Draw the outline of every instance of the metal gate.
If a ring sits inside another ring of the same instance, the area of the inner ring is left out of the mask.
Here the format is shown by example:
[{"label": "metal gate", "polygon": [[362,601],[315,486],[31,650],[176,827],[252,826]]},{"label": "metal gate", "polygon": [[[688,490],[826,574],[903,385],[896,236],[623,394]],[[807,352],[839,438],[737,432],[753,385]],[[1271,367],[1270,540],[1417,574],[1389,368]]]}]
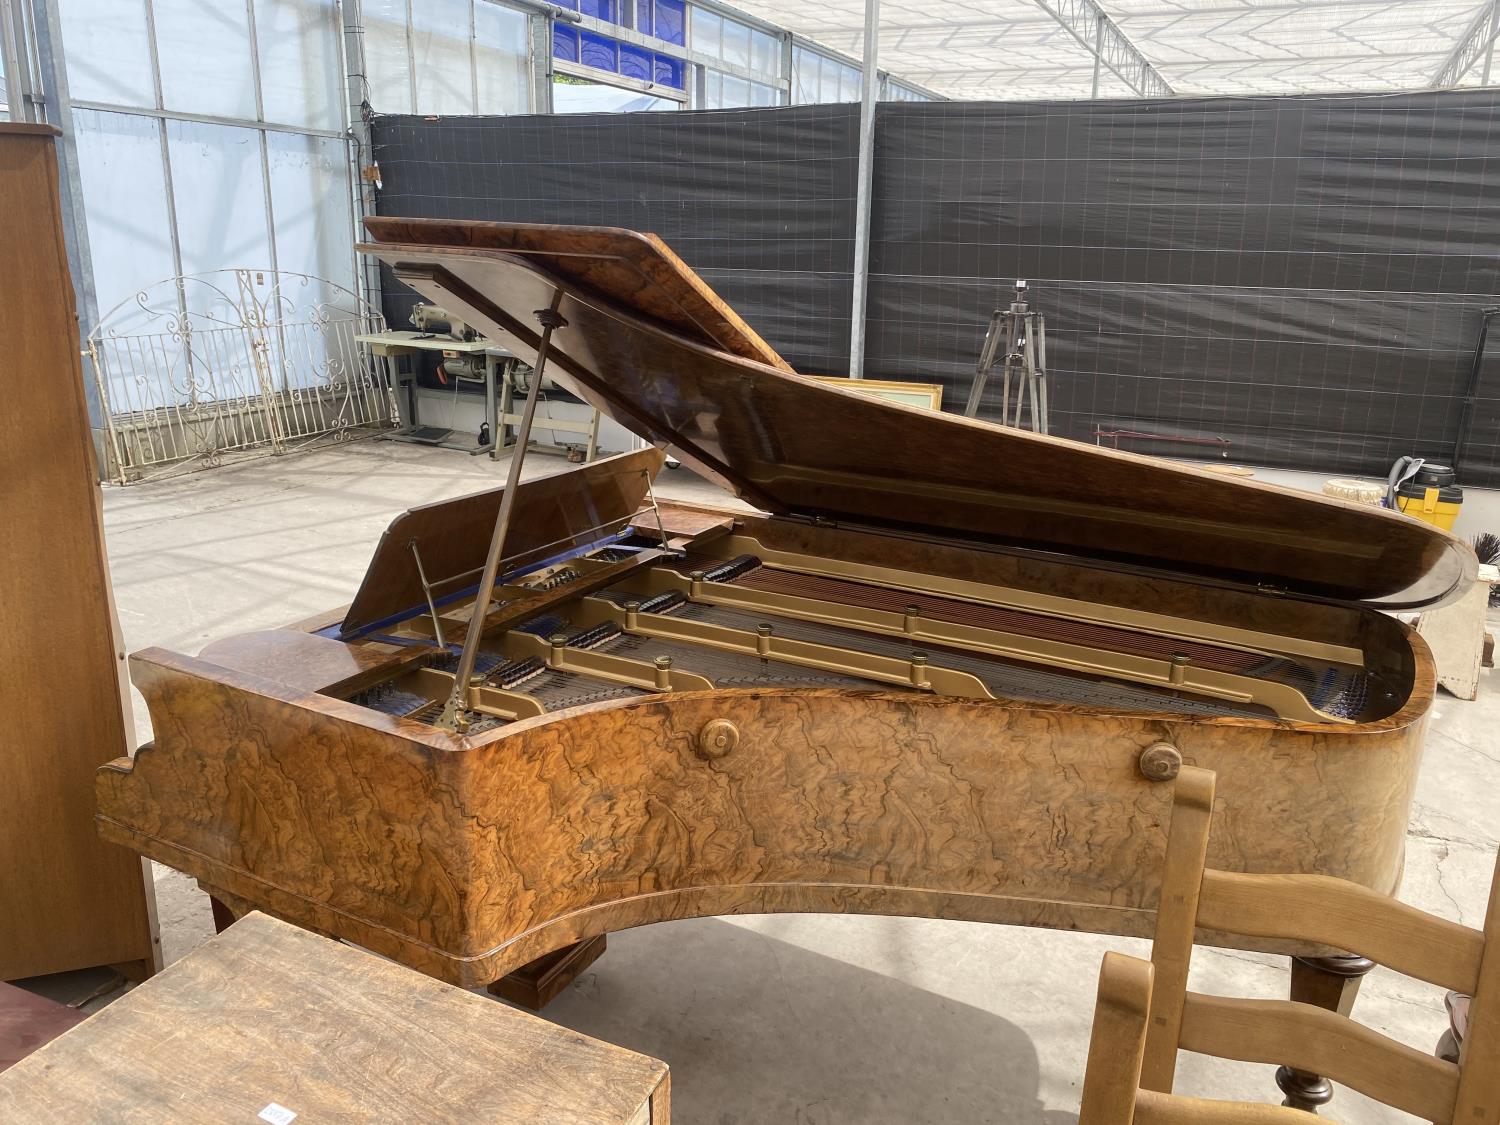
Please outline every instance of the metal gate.
[{"label": "metal gate", "polygon": [[223,463],[228,455],[281,454],[320,443],[374,435],[397,422],[389,362],[356,338],[385,330],[382,316],[357,294],[324,279],[286,271],[235,269],[169,279],[148,287],[110,311],[88,337],[86,353],[92,363],[104,417],[103,444],[107,476],[121,484]]}]

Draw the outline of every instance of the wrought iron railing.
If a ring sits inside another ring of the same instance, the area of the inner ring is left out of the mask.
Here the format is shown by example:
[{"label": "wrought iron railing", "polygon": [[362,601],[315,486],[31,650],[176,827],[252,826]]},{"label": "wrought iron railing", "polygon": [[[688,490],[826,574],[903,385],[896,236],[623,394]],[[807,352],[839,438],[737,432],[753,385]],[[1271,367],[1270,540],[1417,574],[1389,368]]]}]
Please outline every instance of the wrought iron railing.
[{"label": "wrought iron railing", "polygon": [[328,280],[286,271],[236,269],[170,279],[142,290],[107,314],[88,337],[86,353],[91,362],[104,416],[102,439],[107,477],[120,483],[220,464],[229,455],[280,454],[315,444],[374,434],[397,423],[388,358],[375,355],[355,337],[384,330],[383,317],[358,295]]}]

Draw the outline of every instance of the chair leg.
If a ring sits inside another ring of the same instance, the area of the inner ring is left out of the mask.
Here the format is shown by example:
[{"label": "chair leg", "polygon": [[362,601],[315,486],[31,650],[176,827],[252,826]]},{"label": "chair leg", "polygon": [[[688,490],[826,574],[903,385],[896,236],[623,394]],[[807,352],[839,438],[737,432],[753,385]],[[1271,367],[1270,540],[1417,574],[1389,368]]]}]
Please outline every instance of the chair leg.
[{"label": "chair leg", "polygon": [[[1325,957],[1292,957],[1290,997],[1293,1001],[1314,1005],[1345,1016],[1350,1016],[1362,978],[1374,967],[1374,961],[1355,955],[1337,955]],[[1276,1071],[1276,1081],[1284,1096],[1283,1105],[1315,1114],[1333,1098],[1332,1084],[1323,1076],[1283,1066]]]},{"label": "chair leg", "polygon": [[1442,1060],[1456,1065],[1460,1062],[1464,1040],[1467,1033],[1468,1018],[1472,997],[1463,994],[1449,991],[1445,996],[1444,1004],[1449,1018],[1449,1029],[1444,1032],[1435,1051],[1435,1056]]}]

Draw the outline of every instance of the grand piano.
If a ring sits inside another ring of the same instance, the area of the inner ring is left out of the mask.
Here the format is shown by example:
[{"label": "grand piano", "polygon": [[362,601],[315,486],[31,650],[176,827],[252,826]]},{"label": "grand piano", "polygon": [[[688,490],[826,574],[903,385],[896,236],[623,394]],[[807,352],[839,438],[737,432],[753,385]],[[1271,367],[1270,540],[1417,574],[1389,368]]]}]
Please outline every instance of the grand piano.
[{"label": "grand piano", "polygon": [[[155,740],[98,773],[98,827],[104,836],[189,874],[235,911],[252,907],[359,944],[453,983],[476,987],[615,930],[685,917],[782,911],[892,913],[1147,936],[1152,927],[1173,775],[1182,761],[1217,771],[1220,796],[1208,865],[1230,871],[1323,873],[1394,891],[1435,677],[1424,642],[1387,612],[1434,606],[1459,595],[1475,577],[1473,552],[1433,527],[1390,512],[864,397],[798,375],[658,239],[627,230],[369,219],[370,253],[421,294],[533,363],[548,331],[547,375],[647,441],[643,449],[519,485],[492,595],[476,603],[502,489],[417,508],[395,516],[349,606],[309,622],[218,640],[195,656],[150,649],[131,656],[132,677],[148,703]],[[651,487],[667,452],[748,503],[743,511],[660,502]],[[1326,1004],[1359,970],[1351,958],[1303,962],[1293,992]],[[1327,957],[1312,919],[1294,946],[1221,938],[1242,947]],[[461,652],[475,630],[474,665],[460,684]]]}]

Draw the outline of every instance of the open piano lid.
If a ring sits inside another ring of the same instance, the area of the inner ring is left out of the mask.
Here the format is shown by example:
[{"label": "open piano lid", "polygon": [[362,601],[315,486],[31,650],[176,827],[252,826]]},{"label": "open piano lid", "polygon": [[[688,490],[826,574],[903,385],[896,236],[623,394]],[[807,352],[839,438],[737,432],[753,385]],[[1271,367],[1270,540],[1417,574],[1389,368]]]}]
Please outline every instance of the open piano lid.
[{"label": "open piano lid", "polygon": [[1430,525],[1393,512],[871,398],[798,376],[658,238],[620,229],[378,218],[365,220],[374,243],[360,247],[387,262],[401,280],[526,360],[534,360],[540,330],[533,312],[555,303],[569,324],[554,332],[546,372],[599,410],[764,511],[1050,553],[1102,563],[1396,610],[1434,605],[1457,595],[1473,581],[1477,563],[1469,547]]}]

